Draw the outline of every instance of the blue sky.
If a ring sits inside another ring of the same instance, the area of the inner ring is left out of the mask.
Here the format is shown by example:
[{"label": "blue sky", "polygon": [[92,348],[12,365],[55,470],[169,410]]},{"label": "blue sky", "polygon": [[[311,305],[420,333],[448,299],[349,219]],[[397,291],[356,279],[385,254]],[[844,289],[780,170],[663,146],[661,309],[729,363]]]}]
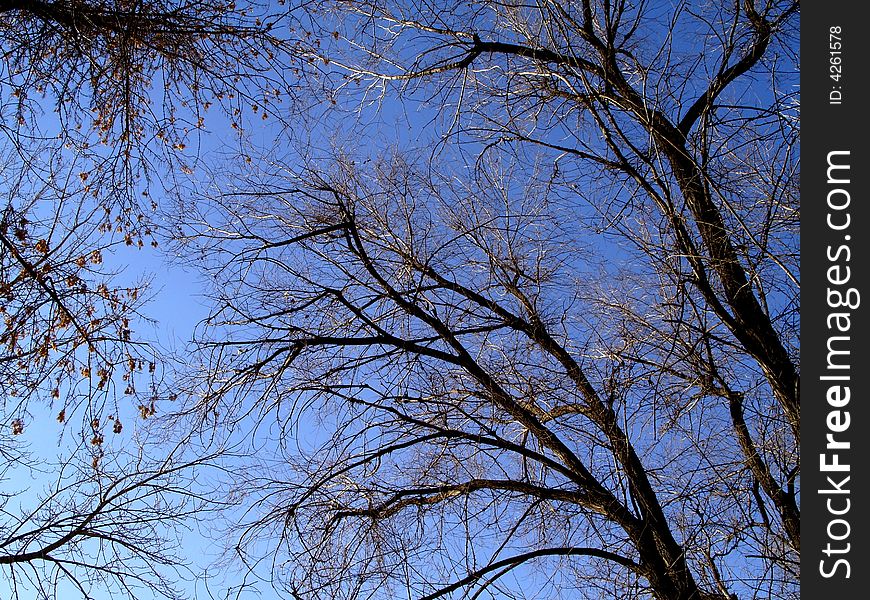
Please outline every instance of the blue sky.
[{"label": "blue sky", "polygon": [[[167,257],[165,253],[178,252],[167,243],[156,250],[147,247],[141,250],[120,247],[115,255],[107,256],[107,266],[124,268],[123,280],[135,281],[142,276],[152,277],[151,291],[154,297],[144,308],[144,314],[155,321],[153,325],[144,321],[132,324],[134,332],[160,349],[170,350],[183,363],[186,357],[186,347],[196,326],[209,312],[208,300],[202,297],[205,286],[194,266],[195,258],[178,255]],[[337,130],[339,139],[350,139],[354,151],[373,152],[381,148],[398,145],[427,149],[432,148],[445,122],[432,122],[441,107],[438,98],[428,103],[413,98],[406,103],[390,100],[379,106],[372,106],[350,119],[346,113],[320,119],[317,126],[307,132],[316,153],[328,146],[327,141]],[[181,159],[174,169],[183,163],[193,169],[193,173],[172,172],[184,186],[199,186],[208,181],[207,166],[221,163],[213,158],[232,154],[239,145],[235,131],[230,128],[225,118],[213,111],[206,123],[207,132],[192,138],[187,149],[177,154]],[[62,428],[47,411],[44,415],[34,414],[34,427],[28,428],[22,439],[30,443],[37,454],[48,457],[64,453],[66,446],[58,447],[57,440]],[[278,121],[261,122],[253,119],[248,134],[254,146],[263,149],[267,162],[270,151],[288,152]],[[197,524],[190,521],[191,531],[184,534],[182,545],[184,555],[190,557],[194,569],[209,564],[216,546],[197,533]],[[121,397],[121,415],[126,423],[136,424],[136,408]],[[463,150],[474,155],[480,147],[470,142]],[[74,598],[75,594],[66,587],[58,597]],[[130,426],[121,436],[134,436],[135,428]],[[271,165],[257,161],[256,168],[267,170]],[[467,168],[460,157],[451,156],[457,165]],[[612,259],[621,251],[615,246],[609,252]],[[112,597],[107,593],[94,595],[98,600]],[[223,573],[232,580],[236,576],[228,569]],[[43,482],[37,479],[31,483],[34,490]],[[51,484],[51,476],[47,472],[44,484]],[[194,591],[190,584],[182,584],[189,591]],[[66,440],[75,433],[68,430]]]}]

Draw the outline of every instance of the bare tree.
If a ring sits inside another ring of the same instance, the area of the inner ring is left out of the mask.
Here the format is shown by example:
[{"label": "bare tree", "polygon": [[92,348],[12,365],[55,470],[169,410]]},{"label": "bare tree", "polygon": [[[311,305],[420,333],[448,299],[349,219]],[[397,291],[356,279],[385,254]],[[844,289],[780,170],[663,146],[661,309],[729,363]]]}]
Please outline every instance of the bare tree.
[{"label": "bare tree", "polygon": [[[143,322],[142,305],[148,294],[146,277],[119,271],[133,259],[122,251],[156,243],[154,215],[163,187],[170,187],[196,167],[198,148],[211,124],[244,127],[250,115],[238,106],[281,100],[280,73],[271,69],[280,42],[268,32],[276,23],[265,6],[254,3],[150,1],[25,1],[0,1],[0,269],[0,469],[3,473],[0,559],[12,593],[54,595],[61,580],[72,581],[85,598],[100,586],[133,597],[139,581],[173,598],[175,585],[165,570],[180,559],[165,540],[192,509],[177,462],[121,453],[134,428],[125,428],[129,414],[154,415],[160,358],[134,329]],[[43,456],[22,451],[30,435],[50,431],[56,420],[63,424],[60,464],[48,464]],[[41,497],[35,480],[46,482],[47,489]]]},{"label": "bare tree", "polygon": [[134,375],[149,365],[153,371],[153,358],[142,340],[136,341],[132,336],[133,322],[141,317],[139,311],[146,294],[146,279],[130,277],[123,285],[115,278],[118,267],[107,268],[103,261],[125,246],[124,236],[112,237],[105,211],[82,198],[81,183],[58,177],[40,181],[20,160],[8,160],[1,180],[7,197],[0,222],[0,313],[4,319],[0,337],[4,351],[0,363],[0,387],[4,395],[4,416],[23,424],[28,418],[31,401],[52,406],[63,423],[81,408],[87,423],[100,415],[105,399],[115,397],[116,386],[123,382],[122,392],[135,393]]},{"label": "bare tree", "polygon": [[272,16],[267,7],[251,2],[149,0],[77,0],[69,2],[13,1],[0,3],[0,42],[3,46],[1,84],[4,96],[2,134],[21,153],[32,152],[34,140],[60,147],[77,156],[90,193],[108,208],[118,211],[119,221],[126,230],[141,230],[142,213],[148,214],[148,201],[143,204],[140,192],[148,193],[153,176],[172,177],[159,169],[167,164],[175,169],[190,169],[197,157],[185,148],[202,143],[200,135],[206,129],[210,106],[225,110],[208,120],[223,124],[221,117],[229,113],[237,127],[245,121],[238,105],[258,102],[265,104],[288,90],[281,83],[276,54],[283,43],[268,33],[281,16]]},{"label": "bare tree", "polygon": [[[0,2],[0,69],[3,203],[0,218],[0,291],[5,322],[0,335],[7,352],[2,361],[4,392],[19,400],[19,420],[26,416],[26,399],[37,395],[53,404],[64,388],[66,397],[82,396],[90,406],[97,392],[108,392],[114,372],[127,394],[136,391],[132,375],[150,364],[141,342],[131,338],[131,323],[142,317],[138,310],[147,291],[144,279],[129,275],[123,284],[102,262],[121,248],[157,245],[155,216],[161,187],[174,187],[178,174],[191,172],[198,155],[186,146],[201,143],[210,105],[218,105],[214,121],[243,127],[248,117],[237,107],[258,101],[264,106],[287,91],[273,67],[282,42],[268,32],[281,19],[256,3],[196,2],[137,2],[96,0],[68,2]],[[162,181],[155,193],[152,179],[157,175]]]},{"label": "bare tree", "polygon": [[[339,111],[371,115],[369,106],[417,108],[435,128],[434,151],[418,150],[406,142],[373,153],[309,150],[283,160],[272,155],[236,179],[222,175],[212,182],[198,218],[186,211],[179,230],[186,256],[199,256],[215,282],[215,311],[201,340],[205,366],[199,406],[219,427],[252,424],[263,468],[238,475],[252,515],[240,526],[238,550],[251,566],[272,553],[268,577],[292,597],[602,597],[675,599],[797,597],[799,552],[797,189],[795,70],[797,2],[634,3],[604,2],[330,2],[305,4],[312,15],[310,55],[325,65],[317,85],[331,85]],[[273,439],[274,456],[267,458],[263,439]]]},{"label": "bare tree", "polygon": [[[3,494],[0,500],[0,570],[4,572],[5,591],[10,598],[32,597],[36,593],[40,598],[91,597],[96,593],[109,593],[126,597],[139,597],[147,591],[153,597],[178,598],[182,592],[179,583],[192,575],[186,571],[190,558],[179,553],[179,540],[171,533],[176,522],[203,517],[207,514],[206,502],[191,490],[194,471],[205,468],[210,456],[188,462],[179,457],[179,446],[164,454],[162,459],[150,458],[140,446],[132,455],[128,450],[104,450],[91,443],[68,449],[59,464],[36,458],[45,451],[34,454],[20,450],[21,442],[4,439]],[[90,456],[100,457],[98,464],[87,460]],[[31,486],[35,480],[43,483],[37,487]]]}]

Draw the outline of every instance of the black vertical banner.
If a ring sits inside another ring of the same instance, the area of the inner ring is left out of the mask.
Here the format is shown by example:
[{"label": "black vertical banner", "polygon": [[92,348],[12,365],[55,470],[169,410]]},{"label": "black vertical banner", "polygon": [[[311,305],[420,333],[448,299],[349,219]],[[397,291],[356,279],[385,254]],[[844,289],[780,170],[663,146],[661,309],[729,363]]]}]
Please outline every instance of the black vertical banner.
[{"label": "black vertical banner", "polygon": [[801,45],[801,291],[802,314],[801,361],[802,366],[801,489],[801,581],[803,598],[863,599],[867,597],[867,569],[870,564],[870,533],[867,526],[870,503],[870,411],[867,404],[870,387],[870,334],[867,315],[870,306],[868,279],[870,220],[868,185],[870,174],[867,145],[868,100],[866,86],[870,46],[863,2],[806,2],[802,8]]}]

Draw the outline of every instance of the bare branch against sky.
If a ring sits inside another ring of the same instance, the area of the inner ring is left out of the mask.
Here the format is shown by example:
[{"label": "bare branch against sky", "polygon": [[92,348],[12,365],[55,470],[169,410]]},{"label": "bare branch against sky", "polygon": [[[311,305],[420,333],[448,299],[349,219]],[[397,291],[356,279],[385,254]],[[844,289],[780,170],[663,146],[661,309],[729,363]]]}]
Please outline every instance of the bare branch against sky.
[{"label": "bare branch against sky", "polygon": [[[2,230],[4,287],[10,364],[33,353],[33,368],[10,375],[4,414],[14,416],[32,402],[50,403],[90,382],[75,406],[102,428],[116,381],[124,381],[144,418],[162,411],[161,435],[186,439],[190,473],[219,463],[228,475],[219,502],[223,511],[224,578],[208,588],[243,597],[248,589],[289,598],[641,598],[696,600],[798,597],[800,533],[798,2],[562,2],[282,1],[266,7],[230,3],[96,2],[2,3],[4,116],[7,204]],[[211,311],[181,363],[159,382],[169,358],[125,330],[141,309],[137,295],[101,267],[100,255],[153,239],[202,276]],[[232,456],[206,461],[200,455],[232,446]],[[55,114],[37,130],[34,114]],[[166,521],[186,522],[183,510]]]}]

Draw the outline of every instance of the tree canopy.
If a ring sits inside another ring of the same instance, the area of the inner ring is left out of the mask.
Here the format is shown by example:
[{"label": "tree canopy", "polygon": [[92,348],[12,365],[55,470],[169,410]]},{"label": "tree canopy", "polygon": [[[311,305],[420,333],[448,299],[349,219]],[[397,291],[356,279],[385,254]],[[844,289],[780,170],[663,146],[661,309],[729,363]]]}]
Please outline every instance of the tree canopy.
[{"label": "tree canopy", "polygon": [[[90,304],[67,298],[41,269],[48,257],[62,257],[71,287],[96,278],[100,244],[128,244],[160,227],[169,252],[207,276],[211,314],[199,327],[189,353],[166,381],[154,383],[156,407],[175,414],[166,424],[208,456],[232,444],[225,498],[227,559],[239,568],[238,594],[255,584],[292,598],[602,597],[677,600],[799,597],[800,514],[798,59],[796,2],[669,3],[612,1],[446,2],[332,0],[258,7],[221,3],[10,3],[6,87],[24,78],[48,95],[29,111],[56,99],[63,147],[49,144],[62,172],[76,174],[76,161],[101,159],[100,168],[49,186],[57,208],[38,223],[83,223],[63,246],[35,231],[15,200],[2,238],[9,275],[3,286],[30,285],[13,323],[36,333],[18,334],[38,357],[43,330],[70,332],[71,348],[95,335],[77,326]],[[109,302],[99,321],[122,329],[94,338],[126,359],[131,383],[152,359],[131,352],[124,312],[139,309],[129,290],[87,287],[88,297]],[[110,225],[86,211],[110,189],[124,190]],[[18,127],[3,129],[16,149],[30,124],[23,110]],[[198,119],[212,101],[220,111],[213,132]],[[163,209],[160,218],[140,210],[142,191]],[[159,194],[143,183],[155,169],[166,169]],[[36,363],[48,382],[64,363]],[[189,139],[203,140],[198,154],[184,151]],[[68,53],[37,53],[39,42]],[[217,153],[211,138],[232,141]],[[24,371],[22,386],[42,380]]]}]

